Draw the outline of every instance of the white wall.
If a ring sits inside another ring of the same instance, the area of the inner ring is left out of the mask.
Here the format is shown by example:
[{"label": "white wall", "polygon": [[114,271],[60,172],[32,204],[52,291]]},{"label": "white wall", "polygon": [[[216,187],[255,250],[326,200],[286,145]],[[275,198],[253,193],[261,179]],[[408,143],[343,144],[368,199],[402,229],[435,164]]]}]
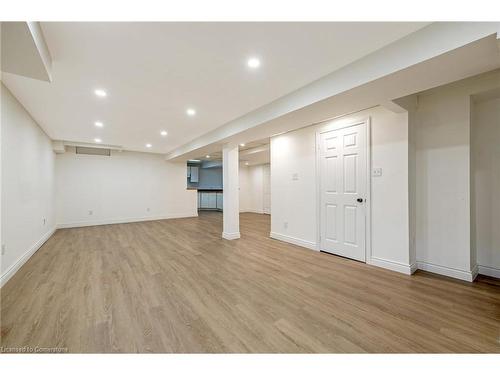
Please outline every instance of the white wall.
[{"label": "white wall", "polygon": [[470,156],[470,139],[471,95],[500,86],[500,71],[492,72],[434,89],[417,95],[417,106],[415,111],[410,113],[410,125],[415,127],[410,133],[415,139],[409,142],[415,144],[415,200],[415,211],[411,213],[415,218],[415,243],[417,263],[419,268],[471,281],[477,272],[475,252],[471,251]]},{"label": "white wall", "polygon": [[419,267],[437,272],[437,267],[442,267],[463,272],[471,272],[470,253],[470,227],[469,182],[469,97],[450,90],[447,94],[441,91],[426,95],[420,95],[416,115],[416,192],[416,254]]},{"label": "white wall", "polygon": [[263,209],[264,213],[269,214],[271,213],[271,195],[270,186],[271,182],[270,173],[270,164],[266,164],[262,166],[263,180],[263,190],[262,188],[263,196]]},{"label": "white wall", "polygon": [[[408,187],[408,118],[406,113],[397,114],[380,107],[376,107],[334,120],[349,122],[371,117],[371,151],[372,165],[383,169],[383,176],[372,179],[372,235],[371,256],[366,259],[370,263],[410,274],[412,266],[409,259]],[[318,244],[315,133],[323,125],[319,124],[271,138],[271,231],[274,237],[312,248],[317,248]],[[297,174],[298,180],[292,180],[292,174]]]},{"label": "white wall", "polygon": [[163,155],[146,153],[112,151],[111,156],[100,156],[75,154],[74,149],[68,147],[66,153],[56,155],[57,224],[66,227],[180,217],[197,216],[197,191],[186,189],[186,164],[180,163],[166,162]]},{"label": "white wall", "polygon": [[500,139],[500,98],[497,98],[474,103],[471,127],[471,191],[472,195],[471,206],[471,220],[472,252],[477,254],[477,263],[479,267],[479,273],[500,277]]},{"label": "white wall", "polygon": [[251,166],[247,166],[240,164],[240,212],[245,212],[264,213],[264,169],[270,165],[266,164]]},{"label": "white wall", "polygon": [[248,212],[250,205],[249,192],[248,171],[248,167],[241,163],[240,162],[239,171],[239,204],[240,212]]},{"label": "white wall", "polygon": [[2,218],[1,222],[2,242],[5,246],[5,253],[1,258],[1,284],[3,285],[55,230],[55,199],[54,166],[55,156],[52,149],[51,141],[21,105],[2,84],[1,91],[2,95],[1,106],[1,167],[2,171],[1,214]]}]

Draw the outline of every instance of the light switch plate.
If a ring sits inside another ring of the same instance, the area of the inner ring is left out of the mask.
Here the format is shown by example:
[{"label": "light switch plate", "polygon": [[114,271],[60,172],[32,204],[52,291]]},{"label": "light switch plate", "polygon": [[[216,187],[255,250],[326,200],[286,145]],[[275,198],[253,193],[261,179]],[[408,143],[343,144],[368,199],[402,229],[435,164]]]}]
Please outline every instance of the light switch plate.
[{"label": "light switch plate", "polygon": [[372,175],[374,177],[378,177],[382,176],[382,168],[373,168]]}]

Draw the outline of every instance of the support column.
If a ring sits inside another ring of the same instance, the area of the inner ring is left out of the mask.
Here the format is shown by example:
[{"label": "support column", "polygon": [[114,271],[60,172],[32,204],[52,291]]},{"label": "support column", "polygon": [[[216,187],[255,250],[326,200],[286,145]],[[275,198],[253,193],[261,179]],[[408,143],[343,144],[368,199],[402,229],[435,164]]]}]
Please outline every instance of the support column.
[{"label": "support column", "polygon": [[239,225],[239,153],[238,146],[226,145],[223,148],[223,211],[223,230],[222,237],[226,239],[231,240],[240,238]]}]

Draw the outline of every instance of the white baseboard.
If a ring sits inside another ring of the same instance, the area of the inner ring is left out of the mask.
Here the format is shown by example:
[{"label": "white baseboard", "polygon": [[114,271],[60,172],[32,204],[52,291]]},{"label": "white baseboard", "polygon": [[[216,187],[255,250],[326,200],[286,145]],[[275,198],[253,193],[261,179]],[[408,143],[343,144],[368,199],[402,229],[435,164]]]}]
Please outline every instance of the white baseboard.
[{"label": "white baseboard", "polygon": [[264,214],[264,211],[262,210],[255,210],[249,209],[245,209],[239,212],[242,213],[251,213]]},{"label": "white baseboard", "polygon": [[114,219],[94,220],[75,222],[65,223],[59,223],[57,226],[58,229],[67,228],[71,228],[102,225],[117,224],[137,222],[150,221],[181,218],[195,217],[199,216],[197,211],[194,213],[176,214],[164,215],[145,217],[138,217],[118,219]]},{"label": "white baseboard", "polygon": [[472,270],[471,273],[472,280],[473,282],[478,275],[479,271],[479,269],[477,263]]},{"label": "white baseboard", "polygon": [[239,239],[240,237],[240,232],[236,232],[232,233],[223,232],[222,235],[223,238],[228,240],[232,240]]},{"label": "white baseboard", "polygon": [[304,240],[290,236],[281,234],[275,232],[271,232],[270,237],[274,239],[286,242],[299,246],[314,250],[319,251],[317,244],[314,242]]},{"label": "white baseboard", "polygon": [[375,257],[373,257],[367,261],[368,264],[379,267],[387,269],[404,274],[409,275],[413,274],[417,268],[416,264],[407,264]]},{"label": "white baseboard", "polygon": [[415,273],[417,271],[418,267],[416,261],[414,264],[413,262],[410,266],[410,270],[411,274]]},{"label": "white baseboard", "polygon": [[472,271],[468,271],[451,268],[430,263],[421,261],[417,261],[417,268],[423,270],[458,279],[471,282],[474,280],[477,275],[477,265]]},{"label": "white baseboard", "polygon": [[0,288],[4,286],[11,277],[22,267],[41,246],[53,235],[56,230],[56,227],[54,227],[45,234],[29,249],[13,264],[0,276]]},{"label": "white baseboard", "polygon": [[478,265],[478,272],[479,274],[488,276],[500,279],[500,269],[488,266],[486,266]]}]

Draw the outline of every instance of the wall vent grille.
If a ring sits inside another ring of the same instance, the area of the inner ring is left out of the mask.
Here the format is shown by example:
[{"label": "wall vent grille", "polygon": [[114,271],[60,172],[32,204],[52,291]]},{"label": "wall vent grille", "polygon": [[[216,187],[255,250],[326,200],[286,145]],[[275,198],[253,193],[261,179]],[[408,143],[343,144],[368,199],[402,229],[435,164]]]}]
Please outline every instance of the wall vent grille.
[{"label": "wall vent grille", "polygon": [[110,149],[102,148],[84,147],[78,146],[76,148],[76,154],[94,155],[103,156],[109,156],[111,155],[111,151]]}]

